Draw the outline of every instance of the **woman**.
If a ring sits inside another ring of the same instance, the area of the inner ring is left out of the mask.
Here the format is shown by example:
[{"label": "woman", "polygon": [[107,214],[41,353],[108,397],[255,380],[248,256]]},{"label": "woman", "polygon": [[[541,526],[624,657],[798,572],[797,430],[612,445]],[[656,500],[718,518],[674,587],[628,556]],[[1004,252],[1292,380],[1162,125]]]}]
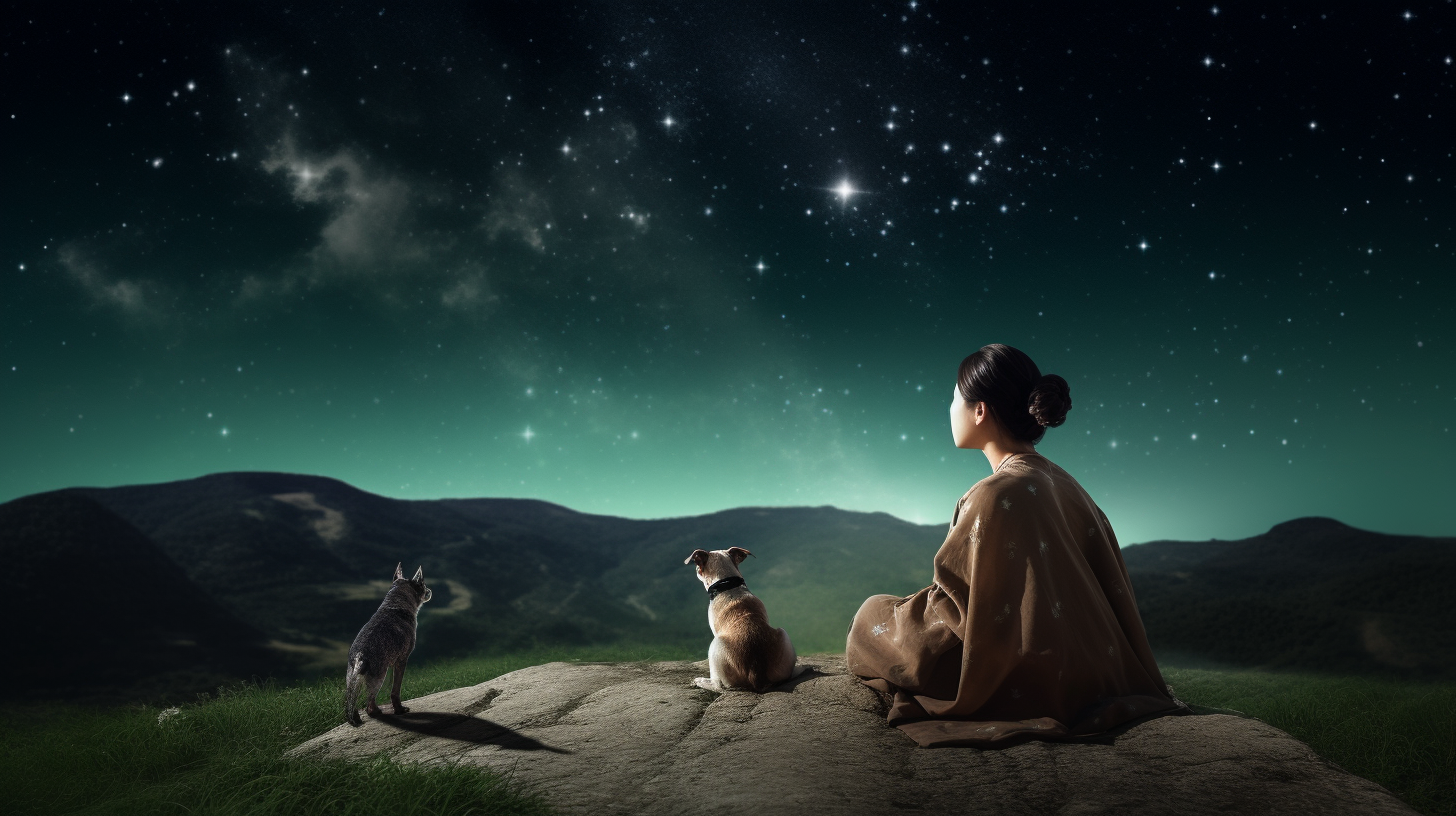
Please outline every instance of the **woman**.
[{"label": "woman", "polygon": [[985,346],[961,362],[949,418],[956,447],[983,450],[994,472],[974,485],[957,503],[947,538],[934,558],[934,584],[906,598],[879,594],[864,601],[851,626],[847,643],[848,668],[873,688],[895,695],[888,719],[923,745],[1003,743],[1032,737],[1054,739],[1098,733],[1133,719],[1185,710],[1166,687],[1151,652],[1115,536],[1104,514],[1072,476],[1034,450],[1048,427],[1061,426],[1072,403],[1065,379],[1043,374],[1026,354],[1006,345]]}]

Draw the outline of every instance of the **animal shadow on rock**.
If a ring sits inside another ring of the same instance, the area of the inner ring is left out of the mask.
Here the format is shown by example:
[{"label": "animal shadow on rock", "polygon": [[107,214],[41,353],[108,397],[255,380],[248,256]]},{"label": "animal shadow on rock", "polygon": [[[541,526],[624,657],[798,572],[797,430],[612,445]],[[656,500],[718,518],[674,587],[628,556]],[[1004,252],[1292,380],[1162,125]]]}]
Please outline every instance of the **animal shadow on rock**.
[{"label": "animal shadow on rock", "polygon": [[471,715],[449,712],[412,711],[401,715],[385,714],[374,715],[373,719],[383,724],[400,729],[430,736],[481,745],[494,744],[503,749],[533,751],[543,750],[559,754],[571,754],[571,751],[545,744],[503,725]]}]

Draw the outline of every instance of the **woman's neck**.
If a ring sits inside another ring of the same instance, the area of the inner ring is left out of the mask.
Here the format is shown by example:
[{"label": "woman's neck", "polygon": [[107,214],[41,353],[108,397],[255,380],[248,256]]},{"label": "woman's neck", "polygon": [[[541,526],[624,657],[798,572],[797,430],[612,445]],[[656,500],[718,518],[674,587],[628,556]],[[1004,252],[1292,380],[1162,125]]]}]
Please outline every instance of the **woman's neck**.
[{"label": "woman's neck", "polygon": [[994,473],[1012,455],[1020,453],[1034,453],[1035,449],[1032,444],[1024,441],[996,440],[989,440],[982,449]]}]

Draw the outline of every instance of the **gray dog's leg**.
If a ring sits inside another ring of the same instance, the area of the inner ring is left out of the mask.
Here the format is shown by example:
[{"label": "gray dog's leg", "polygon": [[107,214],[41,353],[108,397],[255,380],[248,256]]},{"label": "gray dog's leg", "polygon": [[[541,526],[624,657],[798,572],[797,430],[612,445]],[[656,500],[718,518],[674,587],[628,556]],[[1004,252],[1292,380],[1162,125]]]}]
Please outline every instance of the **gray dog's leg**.
[{"label": "gray dog's leg", "polygon": [[397,663],[392,667],[393,677],[392,688],[390,697],[394,715],[407,713],[409,709],[402,704],[401,697],[402,680],[407,663],[407,657]]},{"label": "gray dog's leg", "polygon": [[372,718],[383,713],[376,701],[377,695],[384,682],[384,669],[377,676],[371,675],[365,677],[365,686],[367,705],[367,712]]}]

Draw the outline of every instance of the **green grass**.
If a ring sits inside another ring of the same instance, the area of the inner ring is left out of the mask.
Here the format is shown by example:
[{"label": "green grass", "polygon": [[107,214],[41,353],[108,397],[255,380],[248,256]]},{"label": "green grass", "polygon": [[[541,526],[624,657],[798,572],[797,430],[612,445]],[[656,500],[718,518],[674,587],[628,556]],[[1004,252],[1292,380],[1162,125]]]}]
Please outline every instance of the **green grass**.
[{"label": "green grass", "polygon": [[1456,816],[1456,684],[1246,671],[1164,668],[1163,675],[1181,700],[1192,705],[1233,710],[1263,720],[1308,744],[1321,756],[1355,774],[1377,782],[1423,813]]},{"label": "green grass", "polygon": [[[31,814],[316,814],[549,814],[547,803],[505,780],[473,768],[401,766],[380,757],[371,762],[296,761],[283,758],[284,751],[342,722],[342,677],[330,676],[291,685],[239,685],[185,706],[159,723],[159,706],[103,709],[59,705],[12,707],[0,728],[0,788],[5,794],[7,812]],[[1165,677],[1185,702],[1207,708],[1231,709],[1263,720],[1303,740],[1328,760],[1385,786],[1426,814],[1456,816],[1456,683],[1422,683],[1241,671],[1165,668]],[[483,682],[509,671],[554,660],[594,661],[702,659],[701,649],[683,646],[608,646],[547,650],[465,659],[412,668],[405,677],[406,698]]]},{"label": "green grass", "polygon": [[[101,709],[59,705],[11,707],[0,731],[0,784],[7,812],[30,814],[380,814],[549,814],[545,802],[475,767],[422,767],[396,765],[379,756],[369,763],[301,761],[284,758],[285,750],[342,723],[342,675],[283,687],[273,683],[235,686],[186,706],[159,722],[163,709],[154,705]],[[404,694],[407,698],[481,682],[513,670],[554,660],[626,660],[699,658],[685,649],[620,646],[546,650],[456,661],[411,669],[406,672]]]}]

